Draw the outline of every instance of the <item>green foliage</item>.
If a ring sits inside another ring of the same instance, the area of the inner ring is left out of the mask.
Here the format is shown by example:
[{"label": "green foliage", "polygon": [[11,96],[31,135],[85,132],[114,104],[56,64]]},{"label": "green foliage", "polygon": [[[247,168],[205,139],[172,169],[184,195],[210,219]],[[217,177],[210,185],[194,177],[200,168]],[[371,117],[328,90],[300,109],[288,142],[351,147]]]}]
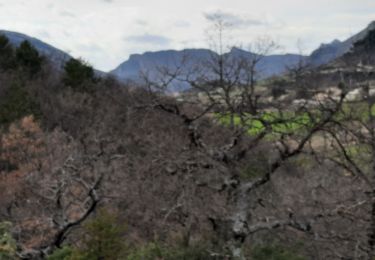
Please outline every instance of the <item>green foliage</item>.
[{"label": "green foliage", "polygon": [[181,246],[173,247],[163,246],[157,243],[150,243],[143,247],[137,248],[125,259],[130,260],[152,260],[156,259],[171,260],[203,260],[214,259],[205,248],[204,246],[200,245],[191,246],[187,247],[185,246]]},{"label": "green foliage", "polygon": [[85,237],[77,249],[70,246],[66,246],[56,250],[46,259],[51,260],[124,260],[153,260],[157,259],[170,260],[203,260],[216,259],[211,257],[204,244],[198,244],[187,247],[182,245],[170,246],[156,242],[148,244],[144,246],[134,247],[131,249],[127,245],[123,237],[123,227],[116,224],[116,218],[111,215],[103,210],[96,218],[84,225]]},{"label": "green foliage", "polygon": [[71,247],[67,246],[64,247],[60,249],[55,250],[51,255],[46,258],[49,260],[69,260],[73,258],[74,251]]},{"label": "green foliage", "polygon": [[337,116],[336,119],[340,121],[359,121],[363,123],[368,123],[370,119],[370,116],[375,118],[375,105],[371,105],[371,107],[368,103],[360,101],[362,102],[348,103],[343,104],[342,108],[340,112]]},{"label": "green foliage", "polygon": [[[265,123],[270,126],[272,130],[270,134],[274,135],[281,134],[286,134],[295,133],[299,131],[302,131],[311,126],[312,124],[310,116],[306,113],[280,112],[265,112],[255,117],[250,116],[252,115],[247,115],[246,122],[241,122],[240,116],[235,116],[234,121],[236,125],[241,125],[247,128],[249,135],[257,135],[266,130]],[[230,119],[229,115],[224,116],[219,114],[219,120],[225,125],[229,125]],[[318,118],[318,115],[315,116]]]},{"label": "green foliage", "polygon": [[125,229],[124,225],[119,225],[117,218],[113,215],[105,211],[100,211],[96,217],[84,225],[85,236],[82,241],[82,246],[77,250],[73,254],[72,259],[93,260],[98,259],[123,259],[124,254],[126,253],[127,247],[124,241],[123,237]]},{"label": "green foliage", "polygon": [[290,159],[289,161],[293,166],[293,168],[306,170],[310,170],[314,166],[315,158],[313,158],[310,156],[302,154],[302,155],[297,156]]},{"label": "green foliage", "polygon": [[79,59],[75,59],[71,58],[65,65],[64,69],[65,71],[63,79],[64,84],[71,87],[76,90],[81,91],[87,91],[88,89],[87,85],[91,85],[92,83],[96,81],[95,76],[94,69],[89,65],[83,61]]},{"label": "green foliage", "polygon": [[28,76],[32,77],[36,74],[41,71],[43,62],[43,57],[39,55],[38,51],[27,41],[23,41],[20,45],[16,50],[16,59],[17,63],[24,72],[25,70],[28,74]]},{"label": "green foliage", "polygon": [[268,246],[258,246],[256,247],[252,250],[251,259],[256,260],[304,260],[305,258],[299,255],[293,250],[287,249],[281,246],[277,245],[270,245]]},{"label": "green foliage", "polygon": [[[343,147],[347,156],[365,173],[370,174],[372,173],[372,164],[374,151],[372,149],[370,144],[361,144],[357,143],[355,144],[347,145]],[[346,159],[341,151],[336,151],[333,155],[333,157],[340,161],[344,163],[349,167],[351,166],[347,163]]]},{"label": "green foliage", "polygon": [[37,103],[33,99],[30,95],[25,87],[20,83],[14,82],[7,90],[4,97],[0,101],[0,125],[7,125],[16,120],[28,115],[34,115],[37,119],[40,115],[40,109]]},{"label": "green foliage", "polygon": [[15,59],[14,50],[8,39],[5,35],[0,35],[0,68],[1,70],[5,70],[14,69],[16,65],[15,63]]},{"label": "green foliage", "polygon": [[180,260],[178,259],[185,260],[204,260],[213,259],[213,258],[209,253],[204,246],[196,245],[195,246],[183,247],[171,249],[169,257],[165,257],[166,260]]},{"label": "green foliage", "polygon": [[[98,252],[91,251],[90,253],[86,252],[87,248],[73,249],[72,247],[66,246],[53,252],[54,253],[47,258],[49,260],[92,260],[97,259],[112,260],[116,259],[137,260],[153,260],[157,259],[170,260],[205,260],[214,259],[202,245],[191,246],[189,247],[177,246],[173,247],[162,245],[158,243],[150,243],[144,246],[134,248],[130,252],[128,249],[124,250],[120,248],[121,254],[112,247],[108,252],[108,254],[101,254]],[[120,242],[122,239],[117,238]]]},{"label": "green foliage", "polygon": [[16,248],[16,243],[11,234],[11,230],[12,224],[8,222],[1,222],[0,225],[0,259],[3,260],[8,260],[15,259],[16,257],[16,252],[17,246]]},{"label": "green foliage", "polygon": [[246,167],[241,171],[240,176],[242,179],[247,180],[252,180],[252,179],[260,177],[266,174],[269,170],[269,163],[266,154],[267,153],[260,153],[252,154],[252,155],[247,163]]},{"label": "green foliage", "polygon": [[97,260],[101,259],[106,260],[125,259],[128,247],[124,241],[123,236],[125,229],[123,225],[118,224],[117,217],[103,210],[98,212],[97,216],[83,225],[83,231],[84,235],[79,243],[79,247],[66,246],[60,249],[55,250],[48,258],[48,260]]},{"label": "green foliage", "polygon": [[167,254],[166,250],[162,247],[156,243],[149,243],[148,245],[133,250],[133,251],[127,258],[127,260],[149,260],[161,258]]}]

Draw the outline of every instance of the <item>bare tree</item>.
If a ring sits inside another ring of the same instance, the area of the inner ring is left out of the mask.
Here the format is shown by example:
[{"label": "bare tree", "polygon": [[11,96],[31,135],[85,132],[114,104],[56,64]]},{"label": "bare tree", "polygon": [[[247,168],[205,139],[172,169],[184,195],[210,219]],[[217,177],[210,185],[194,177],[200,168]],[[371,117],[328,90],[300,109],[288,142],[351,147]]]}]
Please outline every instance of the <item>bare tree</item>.
[{"label": "bare tree", "polygon": [[[360,94],[357,100],[348,99],[346,103],[342,108],[338,117],[334,119],[334,123],[330,127],[325,129],[327,136],[327,143],[330,153],[320,153],[320,157],[326,158],[342,168],[356,178],[362,179],[363,184],[363,192],[366,196],[366,200],[361,205],[363,218],[367,224],[367,239],[357,241],[361,252],[365,253],[367,259],[372,259],[375,255],[375,219],[374,214],[375,202],[374,191],[375,183],[374,179],[375,173],[374,157],[375,151],[375,120],[374,109],[375,103],[372,81],[374,70],[373,50],[373,45],[368,44],[371,39],[371,32],[367,37],[356,43],[350,52],[340,59],[337,63],[339,67],[338,72],[340,77],[343,81],[341,87],[346,89],[347,92]],[[352,204],[356,206],[357,198],[353,198]]]},{"label": "bare tree", "polygon": [[[305,104],[297,110],[283,111],[279,109],[277,104],[270,108],[265,109],[259,101],[260,95],[256,89],[259,70],[258,66],[262,59],[278,45],[268,38],[261,38],[251,46],[251,52],[246,54],[240,51],[228,53],[224,51],[224,35],[226,23],[221,16],[215,16],[210,19],[214,22],[215,35],[218,42],[213,46],[219,53],[214,53],[210,59],[196,66],[194,70],[182,73],[163,71],[165,76],[187,83],[202,96],[204,100],[197,98],[194,103],[198,105],[193,109],[187,102],[157,97],[153,107],[181,119],[185,125],[186,132],[191,142],[190,150],[207,155],[219,165],[227,168],[230,174],[230,188],[225,185],[234,194],[231,201],[233,205],[231,214],[227,215],[225,219],[210,218],[213,227],[226,242],[234,257],[245,258],[241,249],[247,238],[255,233],[264,229],[272,229],[288,226],[310,235],[310,224],[322,213],[310,214],[309,219],[298,219],[298,212],[290,212],[280,219],[276,217],[276,221],[263,223],[253,218],[252,210],[258,202],[248,199],[259,191],[271,183],[273,179],[290,160],[309,151],[312,140],[323,133],[335,120],[341,110],[346,94],[344,90],[337,99],[332,99],[312,109]],[[229,117],[229,137],[219,144],[212,143],[201,127],[206,118],[219,118],[219,123]],[[239,172],[256,153],[263,152],[264,146],[271,150],[268,155],[269,159],[260,163],[265,164],[265,168],[259,175],[249,180],[239,178]],[[295,69],[299,82],[307,68],[302,62]],[[184,206],[179,199],[169,212],[173,211]],[[255,134],[248,136],[249,131],[257,124],[259,128]],[[299,129],[286,131],[291,124],[299,124]],[[195,196],[191,192],[185,191],[183,197]]]}]

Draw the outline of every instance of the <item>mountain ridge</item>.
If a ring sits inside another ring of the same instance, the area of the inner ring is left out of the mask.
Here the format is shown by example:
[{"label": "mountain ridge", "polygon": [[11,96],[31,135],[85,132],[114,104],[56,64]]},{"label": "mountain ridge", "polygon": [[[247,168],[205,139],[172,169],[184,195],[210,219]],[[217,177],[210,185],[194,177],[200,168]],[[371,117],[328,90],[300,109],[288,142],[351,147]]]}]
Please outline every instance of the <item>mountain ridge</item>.
[{"label": "mountain ridge", "polygon": [[[372,21],[365,29],[343,41],[336,39],[328,43],[323,43],[308,56],[290,53],[266,55],[259,64],[258,68],[262,73],[261,78],[266,78],[280,75],[286,72],[286,67],[297,65],[302,60],[308,62],[314,67],[318,67],[331,62],[350,51],[354,43],[364,38],[369,31],[375,28],[375,21]],[[157,66],[163,66],[171,62],[171,54],[178,56],[184,53],[193,53],[196,51],[201,52],[201,56],[212,55],[212,51],[208,49],[193,49],[178,50],[166,50],[150,52],[150,51],[140,54],[131,54],[128,59],[123,62],[113,70],[109,72],[121,81],[133,80],[138,78],[139,73],[143,70],[149,71],[154,71]],[[235,51],[239,51],[244,55],[252,55],[252,53],[242,49],[235,48]],[[233,49],[226,53],[228,54],[232,53]],[[166,53],[166,57],[162,55]],[[157,56],[159,60],[155,59]]]},{"label": "mountain ridge", "polygon": [[0,30],[0,34],[5,35],[9,40],[11,44],[17,47],[25,40],[29,41],[31,45],[33,45],[39,52],[45,56],[47,56],[58,69],[61,69],[65,63],[67,61],[73,57],[65,52],[57,48],[50,44],[31,36],[21,33],[12,31],[4,30]]},{"label": "mountain ridge", "polygon": [[315,66],[323,65],[328,63],[350,51],[354,43],[364,38],[369,31],[375,29],[375,21],[371,21],[366,28],[355,34],[344,41],[340,41],[336,39],[329,43],[325,44],[321,44],[320,47],[313,51],[310,55],[309,62]]},{"label": "mountain ridge", "polygon": [[[38,50],[38,52],[48,58],[49,60],[58,71],[62,71],[66,62],[74,57],[62,50],[48,43],[37,38],[23,33],[6,30],[0,30],[0,36],[1,34],[5,35],[13,46],[18,47],[23,41],[27,41]],[[106,73],[100,70],[94,68],[95,74],[100,77],[105,77]]]},{"label": "mountain ridge", "polygon": [[[175,67],[182,65],[182,60],[186,58],[184,66],[187,70],[191,69],[194,65],[198,64],[203,61],[208,60],[218,54],[208,49],[199,48],[201,49],[168,50],[150,52],[146,52],[142,54],[134,54],[130,55],[129,59],[120,64],[118,67],[111,71],[109,73],[121,81],[125,82],[139,79],[139,74],[142,72],[146,72],[150,75],[156,77],[157,71],[155,68],[166,67],[172,69]],[[260,78],[265,78],[279,75],[285,72],[287,67],[295,65],[302,59],[306,59],[306,56],[288,53],[286,54],[275,54],[265,56],[259,63],[257,68],[261,73]],[[233,48],[226,54],[230,56],[236,55],[249,56],[255,55],[253,53],[237,48]],[[172,84],[173,91],[180,91],[188,88],[184,83],[182,87],[176,84]]]},{"label": "mountain ridge", "polygon": [[[308,56],[290,53],[266,55],[258,65],[258,70],[262,72],[260,78],[266,78],[280,75],[286,72],[286,67],[294,66],[302,60],[306,61],[316,67],[329,63],[350,51],[354,43],[364,38],[369,30],[375,29],[375,21],[372,21],[365,29],[343,41],[335,39],[328,43],[323,43]],[[191,59],[189,66],[196,64],[198,60],[206,59],[216,54],[211,50],[203,48],[189,48],[181,50],[173,50],[173,49],[157,51],[148,51],[141,54],[131,54],[128,59],[119,64],[116,68],[107,73],[114,76],[121,81],[133,81],[139,79],[140,72],[145,71],[155,75],[155,67],[176,65],[187,56]],[[18,46],[22,41],[27,40],[40,52],[51,60],[55,64],[57,68],[62,69],[66,61],[73,57],[72,56],[48,43],[31,36],[17,32],[5,30],[0,30],[0,34],[7,36],[13,45]],[[252,53],[242,49],[235,48],[230,50],[227,54],[232,55],[235,51],[240,52],[244,55],[253,55]],[[106,73],[96,70],[101,76]]]}]

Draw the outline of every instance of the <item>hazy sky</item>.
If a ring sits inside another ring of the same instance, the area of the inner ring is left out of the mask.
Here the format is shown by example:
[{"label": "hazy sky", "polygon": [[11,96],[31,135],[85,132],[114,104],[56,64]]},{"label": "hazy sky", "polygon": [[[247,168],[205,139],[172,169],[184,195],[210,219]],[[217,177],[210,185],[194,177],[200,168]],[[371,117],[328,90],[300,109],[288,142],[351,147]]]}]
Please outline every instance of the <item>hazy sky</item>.
[{"label": "hazy sky", "polygon": [[0,0],[0,29],[17,31],[36,37],[65,51],[76,57],[81,57],[88,61],[97,68],[105,71],[113,69],[129,57],[129,54],[162,49],[176,49],[202,47],[207,47],[205,31],[208,25],[205,15],[219,11],[238,26],[232,33],[236,43],[245,46],[255,38],[264,35],[271,35],[283,48],[278,52],[295,52],[298,39],[302,44],[302,48],[306,54],[318,47],[320,43],[331,41],[336,38],[342,40],[366,27],[368,23],[375,19],[375,0],[187,0],[26,0]]}]

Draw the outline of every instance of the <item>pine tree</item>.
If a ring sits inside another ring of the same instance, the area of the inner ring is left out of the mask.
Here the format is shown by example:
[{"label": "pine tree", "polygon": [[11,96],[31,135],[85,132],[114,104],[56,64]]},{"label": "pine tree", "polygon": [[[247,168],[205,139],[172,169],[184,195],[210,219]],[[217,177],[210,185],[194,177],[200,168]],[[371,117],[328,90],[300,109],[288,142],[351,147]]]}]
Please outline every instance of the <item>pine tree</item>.
[{"label": "pine tree", "polygon": [[21,68],[22,69],[28,73],[30,77],[34,77],[37,73],[41,71],[43,62],[43,58],[33,46],[27,41],[23,41],[20,46],[16,49],[16,59],[18,64]]},{"label": "pine tree", "polygon": [[34,115],[37,119],[41,114],[39,105],[33,99],[28,92],[26,88],[22,83],[15,82],[6,90],[4,98],[0,102],[0,125],[8,125],[16,120],[28,115]]},{"label": "pine tree", "polygon": [[16,65],[15,63],[14,50],[8,39],[5,35],[0,35],[0,69],[3,70],[14,69]]},{"label": "pine tree", "polygon": [[123,259],[127,248],[123,238],[123,234],[125,230],[124,225],[119,225],[116,217],[108,212],[103,210],[98,212],[96,217],[84,225],[84,230],[86,234],[82,242],[82,247],[74,252],[72,259],[91,260]]},{"label": "pine tree", "polygon": [[79,59],[76,59],[72,58],[66,63],[64,68],[65,72],[63,80],[64,84],[71,87],[76,90],[80,91],[84,91],[88,90],[88,86],[92,84],[96,80],[95,77],[94,69],[89,65],[85,62]]}]

